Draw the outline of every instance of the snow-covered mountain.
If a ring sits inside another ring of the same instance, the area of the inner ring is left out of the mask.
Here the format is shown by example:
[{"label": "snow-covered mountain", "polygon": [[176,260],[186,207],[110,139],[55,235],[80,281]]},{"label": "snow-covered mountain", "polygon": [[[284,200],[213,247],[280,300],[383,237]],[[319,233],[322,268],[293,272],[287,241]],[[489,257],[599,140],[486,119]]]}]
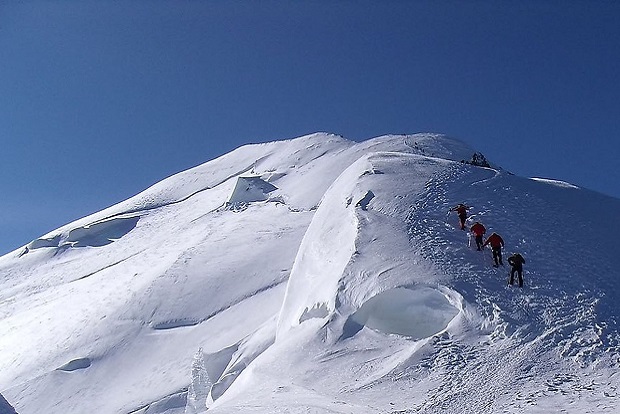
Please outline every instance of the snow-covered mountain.
[{"label": "snow-covered mountain", "polygon": [[[0,391],[20,414],[90,413],[153,414],[211,413],[549,413],[618,413],[620,283],[614,260],[620,200],[559,181],[517,177],[496,166],[484,167],[468,164],[475,150],[456,140],[440,135],[385,136],[358,143],[330,134],[315,134],[291,140],[246,146],[204,164],[168,178],[124,202],[64,226],[0,258]],[[508,268],[493,268],[489,250],[477,251],[448,209],[460,201],[471,205],[469,222],[479,221],[505,238],[505,254],[520,251],[526,260],[525,288],[507,286]]]}]

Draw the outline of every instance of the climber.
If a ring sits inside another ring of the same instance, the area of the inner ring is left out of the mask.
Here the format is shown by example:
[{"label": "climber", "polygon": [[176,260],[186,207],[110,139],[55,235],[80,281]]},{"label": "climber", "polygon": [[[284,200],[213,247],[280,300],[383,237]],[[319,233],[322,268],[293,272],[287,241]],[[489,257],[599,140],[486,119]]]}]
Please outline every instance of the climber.
[{"label": "climber", "polygon": [[483,237],[486,232],[486,228],[481,223],[477,222],[476,221],[472,227],[471,227],[470,231],[474,234],[478,252],[479,251],[482,250],[483,244]]},{"label": "climber", "polygon": [[501,236],[494,232],[487,238],[488,239],[484,242],[483,247],[489,244],[491,245],[494,263],[493,267],[498,267],[499,265],[503,265],[501,251],[502,247],[504,247],[504,242]]},{"label": "climber", "polygon": [[514,276],[516,272],[518,275],[518,281],[519,287],[523,287],[523,264],[525,264],[525,260],[521,254],[517,253],[513,253],[507,260],[512,267],[510,273],[510,277],[509,284],[512,285],[514,281]]},{"label": "climber", "polygon": [[466,205],[462,203],[460,203],[452,208],[448,211],[456,211],[458,215],[460,222],[460,226],[461,230],[465,230],[467,228],[466,227],[465,223],[467,218],[467,210],[468,210],[473,207]]}]

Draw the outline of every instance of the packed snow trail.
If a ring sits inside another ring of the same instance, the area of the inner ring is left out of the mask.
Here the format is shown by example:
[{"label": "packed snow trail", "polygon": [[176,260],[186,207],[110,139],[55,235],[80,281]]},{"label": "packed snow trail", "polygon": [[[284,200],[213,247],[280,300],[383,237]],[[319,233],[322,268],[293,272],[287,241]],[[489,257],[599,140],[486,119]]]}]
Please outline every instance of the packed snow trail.
[{"label": "packed snow trail", "polygon": [[[582,260],[610,263],[609,252],[596,242],[598,233],[608,215],[602,215],[600,227],[585,228],[575,224],[578,218],[592,210],[591,206],[580,211],[580,205],[570,199],[580,196],[606,199],[598,194],[566,187],[550,187],[541,192],[542,183],[483,168],[456,165],[435,176],[428,184],[425,197],[413,208],[409,217],[411,244],[421,246],[420,252],[453,278],[449,285],[463,295],[466,301],[479,304],[479,310],[494,330],[489,334],[488,345],[493,352],[482,351],[484,364],[478,364],[488,372],[483,376],[464,367],[443,373],[442,385],[434,391],[442,401],[427,401],[423,407],[425,412],[446,410],[452,412],[463,406],[474,407],[473,401],[484,402],[485,406],[477,407],[470,412],[493,412],[503,407],[494,406],[494,401],[501,401],[505,390],[518,390],[519,409],[535,405],[541,396],[549,397],[555,393],[567,394],[576,401],[594,390],[602,394],[615,388],[599,382],[594,374],[588,378],[571,373],[572,368],[596,367],[599,359],[618,363],[619,338],[615,319],[611,311],[618,299],[616,285],[607,286],[594,278],[582,278],[593,265]],[[453,204],[465,201],[474,207],[467,222],[481,221],[487,228],[487,236],[495,230],[505,239],[504,258],[513,251],[520,251],[527,259],[524,290],[506,286],[509,267],[493,269],[490,248],[481,252],[467,246],[467,233],[456,228],[457,218],[450,216],[446,225],[444,212]],[[468,351],[445,334],[435,340],[436,354],[429,361],[470,354],[467,363],[480,359],[473,348]],[[550,349],[558,350],[560,358],[569,360],[568,372],[556,373],[567,369],[545,354]],[[561,253],[565,250],[581,252],[573,257]],[[454,384],[467,384],[464,391]],[[575,230],[581,235],[576,241]],[[544,216],[552,220],[539,221]],[[438,372],[437,366],[429,371]]]}]

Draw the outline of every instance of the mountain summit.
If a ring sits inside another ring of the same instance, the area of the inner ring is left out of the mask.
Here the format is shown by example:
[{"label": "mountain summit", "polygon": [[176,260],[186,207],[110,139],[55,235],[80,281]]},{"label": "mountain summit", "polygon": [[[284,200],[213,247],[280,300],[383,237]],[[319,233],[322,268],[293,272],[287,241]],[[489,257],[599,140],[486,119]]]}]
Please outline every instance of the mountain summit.
[{"label": "mountain summit", "polygon": [[[517,177],[505,171],[462,142],[439,134],[389,135],[357,143],[332,134],[319,133],[290,140],[243,146],[218,158],[164,180],[128,200],[57,229],[0,258],[0,392],[20,414],[113,413],[133,414],[252,413],[606,413],[618,412],[620,284],[612,238],[620,233],[617,216],[620,200],[555,180]],[[517,251],[526,258],[524,288],[508,285],[509,268],[493,268],[490,249],[479,251],[450,209],[459,202],[471,206],[467,223],[480,222],[505,240],[504,258]]]}]

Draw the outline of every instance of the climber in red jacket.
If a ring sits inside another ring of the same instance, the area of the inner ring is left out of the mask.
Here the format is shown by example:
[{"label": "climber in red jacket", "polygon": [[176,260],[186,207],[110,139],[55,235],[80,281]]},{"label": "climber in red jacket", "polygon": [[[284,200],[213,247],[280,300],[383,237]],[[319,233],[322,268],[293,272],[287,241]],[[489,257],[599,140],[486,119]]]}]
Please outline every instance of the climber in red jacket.
[{"label": "climber in red jacket", "polygon": [[493,257],[495,264],[492,266],[497,267],[500,265],[504,266],[503,265],[501,251],[502,247],[504,247],[504,242],[501,236],[494,232],[487,238],[488,239],[484,242],[483,247],[490,243],[492,249]]},{"label": "climber in red jacket", "polygon": [[474,234],[477,247],[478,252],[482,249],[483,245],[483,237],[486,232],[486,228],[481,223],[477,222],[476,221],[472,227],[471,227],[470,231]]}]

